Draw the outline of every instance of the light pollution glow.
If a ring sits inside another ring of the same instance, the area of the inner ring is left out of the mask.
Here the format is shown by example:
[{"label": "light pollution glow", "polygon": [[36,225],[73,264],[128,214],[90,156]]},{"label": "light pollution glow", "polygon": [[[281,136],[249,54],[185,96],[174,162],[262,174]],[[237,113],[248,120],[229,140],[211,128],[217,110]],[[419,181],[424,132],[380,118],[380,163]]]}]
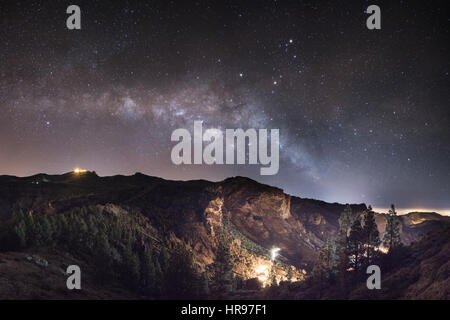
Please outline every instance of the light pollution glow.
[{"label": "light pollution glow", "polygon": [[[442,215],[450,216],[450,209],[440,208],[395,208],[396,212],[401,215],[406,214],[413,212],[434,212],[439,214]],[[391,209],[389,208],[373,208],[374,211],[380,213],[386,213]]]}]

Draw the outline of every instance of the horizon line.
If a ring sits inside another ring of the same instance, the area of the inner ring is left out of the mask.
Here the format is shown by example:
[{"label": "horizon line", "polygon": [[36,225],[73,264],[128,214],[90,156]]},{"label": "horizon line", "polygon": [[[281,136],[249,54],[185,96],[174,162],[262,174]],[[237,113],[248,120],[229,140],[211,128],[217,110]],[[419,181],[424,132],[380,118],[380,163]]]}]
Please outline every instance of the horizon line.
[{"label": "horizon line", "polygon": [[[415,207],[396,207],[396,212],[400,215],[404,215],[412,212],[433,213],[431,212],[437,213],[443,216],[450,216],[450,208],[437,208]],[[175,180],[164,178],[160,176],[155,176],[144,173],[137,171],[135,173],[127,175],[127,174],[102,175],[98,175],[95,170],[86,170],[84,173],[88,172],[93,173],[100,177],[127,176],[132,176],[136,174],[140,174],[152,177],[160,178],[164,180],[173,181],[189,181],[200,180],[209,181],[214,183],[223,181],[230,178],[242,177],[247,178],[254,181],[258,183],[265,184],[258,181],[252,178],[244,176],[230,176],[223,179],[224,180],[213,181],[205,179],[181,179]],[[71,173],[75,173],[76,169],[82,170],[86,169],[80,169],[79,167],[75,167],[73,170],[60,173],[47,173],[41,172],[29,175],[22,176],[11,174],[0,174],[0,176],[11,176],[21,178],[25,178],[30,177],[41,174],[50,175],[61,175]],[[373,206],[373,210],[378,213],[387,213],[391,207],[377,207]],[[301,196],[296,195],[292,195],[285,192],[284,189],[277,186],[268,185],[282,190],[286,194],[297,197],[302,198]],[[345,205],[346,203],[335,202],[331,202],[320,199],[315,199],[313,200],[323,201],[329,203],[339,203]],[[359,203],[364,205],[369,206],[366,203]],[[306,199],[311,199],[309,198],[303,198]]]}]

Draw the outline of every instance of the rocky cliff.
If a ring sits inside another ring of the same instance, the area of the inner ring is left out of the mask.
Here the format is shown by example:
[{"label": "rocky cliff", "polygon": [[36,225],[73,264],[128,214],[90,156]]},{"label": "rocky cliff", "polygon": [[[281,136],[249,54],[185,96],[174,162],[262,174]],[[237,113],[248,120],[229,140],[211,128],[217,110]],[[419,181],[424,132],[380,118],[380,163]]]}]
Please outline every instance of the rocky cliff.
[{"label": "rocky cliff", "polygon": [[[96,207],[99,211],[120,217],[132,214],[138,217],[134,221],[143,236],[150,239],[157,251],[160,242],[181,246],[192,253],[196,266],[211,279],[218,273],[217,264],[221,254],[218,248],[226,238],[233,275],[244,281],[253,278],[258,278],[263,285],[286,280],[303,280],[310,271],[320,249],[328,238],[337,233],[339,216],[345,205],[295,197],[287,194],[280,189],[262,184],[244,177],[233,177],[220,182],[199,181],[170,181],[144,175],[101,177],[92,172],[77,174],[72,172],[61,175],[47,175],[43,174],[22,178],[7,176],[0,176],[0,232],[8,229],[12,222],[12,213],[19,208],[30,215],[57,216],[74,208]],[[405,242],[410,242],[427,231],[437,227],[442,219],[432,216],[410,214],[402,218],[402,235]],[[350,205],[355,216],[367,209],[365,204]],[[377,220],[380,231],[383,232],[384,215],[378,215]],[[274,260],[270,251],[277,247],[279,254]]]}]

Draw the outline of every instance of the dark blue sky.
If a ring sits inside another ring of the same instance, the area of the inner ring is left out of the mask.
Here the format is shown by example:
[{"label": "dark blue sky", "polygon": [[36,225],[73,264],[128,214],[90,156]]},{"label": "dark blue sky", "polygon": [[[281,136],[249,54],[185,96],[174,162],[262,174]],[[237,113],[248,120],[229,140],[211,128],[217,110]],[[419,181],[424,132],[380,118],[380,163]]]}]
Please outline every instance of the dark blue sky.
[{"label": "dark blue sky", "polygon": [[[292,1],[154,2],[143,3],[127,1],[103,4],[97,1],[80,1],[82,30],[69,31],[66,27],[68,1],[25,1],[0,8],[0,174],[30,175],[38,172],[61,173],[78,166],[93,170],[102,175],[142,173],[174,179],[203,179],[218,180],[235,175],[244,175],[281,188],[292,194],[329,201],[365,203],[387,208],[392,202],[401,207],[450,208],[450,191],[448,19],[444,1],[377,1],[382,13],[382,30],[367,30],[365,10],[370,3],[363,1],[342,2]],[[192,130],[194,120],[203,120],[206,128],[280,128],[280,172],[275,176],[260,177],[259,166],[174,166],[170,159],[171,147],[170,134],[174,129],[182,127]]]}]

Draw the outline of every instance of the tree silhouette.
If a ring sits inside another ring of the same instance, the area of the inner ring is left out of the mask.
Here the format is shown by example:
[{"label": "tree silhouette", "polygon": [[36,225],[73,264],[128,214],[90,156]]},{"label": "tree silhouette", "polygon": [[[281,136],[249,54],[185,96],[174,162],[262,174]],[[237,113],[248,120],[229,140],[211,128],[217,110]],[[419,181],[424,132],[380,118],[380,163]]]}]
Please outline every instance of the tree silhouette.
[{"label": "tree silhouette", "polygon": [[230,235],[223,230],[218,230],[216,235],[218,240],[217,241],[217,248],[215,253],[216,257],[214,264],[215,266],[215,283],[218,290],[224,292],[231,291],[233,288],[233,273],[232,269],[233,267],[231,254],[230,249],[231,243],[231,239]]},{"label": "tree silhouette", "polygon": [[347,247],[350,260],[350,268],[351,266],[356,273],[361,265],[362,257],[364,253],[364,248],[363,244],[364,240],[364,236],[363,229],[361,225],[360,217],[356,218],[351,227],[350,232],[348,239],[348,243]]},{"label": "tree silhouette", "polygon": [[365,213],[364,218],[364,225],[363,229],[364,239],[364,245],[366,250],[365,256],[367,264],[370,265],[373,261],[378,250],[380,244],[379,233],[376,222],[375,223],[374,212],[370,204]]},{"label": "tree silhouette", "polygon": [[401,245],[400,233],[399,228],[399,219],[396,212],[394,204],[392,204],[390,209],[386,216],[386,230],[383,239],[383,246],[389,249],[389,251]]},{"label": "tree silhouette", "polygon": [[142,253],[140,267],[141,265],[141,285],[145,294],[149,295],[153,295],[157,293],[155,289],[156,285],[156,280],[155,282],[156,274],[155,265],[153,261],[153,255],[152,251],[149,247],[145,247]]},{"label": "tree silhouette", "polygon": [[95,270],[94,275],[96,279],[99,283],[103,284],[112,277],[113,263],[111,255],[111,248],[106,233],[100,232],[97,237],[95,247],[94,266]]},{"label": "tree silhouette", "polygon": [[341,290],[345,290],[345,285],[347,270],[349,263],[348,246],[348,242],[349,230],[351,229],[353,217],[351,208],[349,204],[347,204],[344,210],[341,214],[339,220],[339,229],[336,244],[337,271],[337,276]]}]

